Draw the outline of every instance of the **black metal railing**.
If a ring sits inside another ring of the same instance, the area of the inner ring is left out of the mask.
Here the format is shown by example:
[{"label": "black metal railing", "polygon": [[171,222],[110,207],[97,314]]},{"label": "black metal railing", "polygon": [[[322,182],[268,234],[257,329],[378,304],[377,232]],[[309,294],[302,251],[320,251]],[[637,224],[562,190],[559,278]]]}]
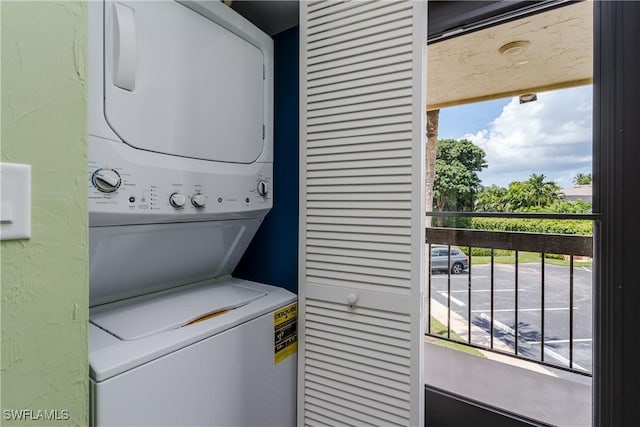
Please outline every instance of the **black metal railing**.
[{"label": "black metal railing", "polygon": [[[432,331],[432,321],[427,322],[427,335],[459,344],[511,356],[591,377],[591,298],[592,281],[589,267],[576,267],[577,262],[589,266],[593,256],[593,237],[587,236],[429,227],[426,230],[427,254],[432,254],[432,245],[448,247],[447,267],[455,263],[451,249],[457,247],[467,254],[466,269],[460,274],[452,274],[452,268],[447,268],[446,276],[436,274],[432,269],[432,257],[427,255],[428,275],[428,313],[446,327],[446,331]],[[483,264],[474,263],[474,255],[479,249],[487,254],[482,257]],[[509,264],[496,263],[498,253],[510,260]],[[579,269],[579,296],[576,295],[576,269]],[[576,338],[576,311],[579,315],[578,329],[581,335]],[[453,293],[466,294],[466,300],[453,297]],[[594,220],[592,215],[579,215],[579,219]],[[566,302],[567,307],[553,306],[559,301]],[[547,260],[549,256],[563,259],[556,262]],[[544,215],[548,219],[559,215]],[[559,315],[567,310],[568,316]],[[498,314],[506,317],[499,321]],[[576,304],[577,296],[581,305]],[[537,256],[538,260],[531,262]]]}]

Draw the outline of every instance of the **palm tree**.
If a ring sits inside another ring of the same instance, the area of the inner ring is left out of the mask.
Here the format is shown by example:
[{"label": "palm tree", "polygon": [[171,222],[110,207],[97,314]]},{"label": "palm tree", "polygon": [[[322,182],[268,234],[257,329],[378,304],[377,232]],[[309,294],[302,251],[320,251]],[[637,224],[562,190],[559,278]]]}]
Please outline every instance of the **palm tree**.
[{"label": "palm tree", "polygon": [[578,173],[573,179],[573,183],[577,185],[588,185],[592,184],[592,176],[589,172],[589,174]]},{"label": "palm tree", "polygon": [[[433,211],[433,191],[435,179],[437,147],[438,139],[438,135],[439,109],[427,111],[427,127],[426,132],[427,136],[426,151],[426,162],[425,185],[425,210],[429,212]],[[431,224],[431,220],[428,216],[426,222],[429,227]]]},{"label": "palm tree", "polygon": [[551,181],[544,182],[546,178],[543,173],[542,175],[532,174],[524,184],[530,205],[541,206],[545,206],[551,204],[552,202],[560,200],[562,198],[561,189],[555,182]]}]

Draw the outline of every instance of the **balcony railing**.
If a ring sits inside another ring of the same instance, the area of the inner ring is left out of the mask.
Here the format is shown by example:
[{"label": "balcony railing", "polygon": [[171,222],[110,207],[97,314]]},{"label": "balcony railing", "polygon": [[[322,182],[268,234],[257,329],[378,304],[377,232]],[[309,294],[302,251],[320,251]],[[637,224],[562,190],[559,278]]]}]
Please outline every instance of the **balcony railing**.
[{"label": "balcony railing", "polygon": [[[499,353],[591,377],[592,319],[592,299],[591,260],[593,256],[593,237],[586,236],[493,231],[429,227],[426,231],[427,254],[432,254],[432,245],[448,246],[448,268],[446,274],[438,274],[432,270],[432,256],[426,256],[429,273],[427,304],[431,319],[439,321],[445,328],[436,331],[431,320],[427,325],[427,335],[466,346]],[[455,263],[450,249],[455,246],[467,253],[466,268],[459,274],[453,274],[451,266]],[[581,219],[593,219],[585,216],[577,216]],[[472,254],[484,251],[482,256]]]}]

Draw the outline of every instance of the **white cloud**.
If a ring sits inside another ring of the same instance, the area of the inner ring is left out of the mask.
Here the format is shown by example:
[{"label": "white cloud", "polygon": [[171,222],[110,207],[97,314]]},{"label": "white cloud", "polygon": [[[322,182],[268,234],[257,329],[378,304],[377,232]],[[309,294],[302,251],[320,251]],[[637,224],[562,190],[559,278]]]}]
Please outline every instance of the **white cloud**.
[{"label": "white cloud", "polygon": [[505,186],[515,180],[523,180],[533,173],[541,174],[563,186],[571,185],[571,180],[578,172],[590,173],[592,160],[592,86],[585,86],[537,94],[539,100],[521,105],[517,97],[513,98],[503,109],[500,115],[490,123],[489,128],[463,136],[485,149],[488,166],[480,175],[485,185],[494,184]]}]

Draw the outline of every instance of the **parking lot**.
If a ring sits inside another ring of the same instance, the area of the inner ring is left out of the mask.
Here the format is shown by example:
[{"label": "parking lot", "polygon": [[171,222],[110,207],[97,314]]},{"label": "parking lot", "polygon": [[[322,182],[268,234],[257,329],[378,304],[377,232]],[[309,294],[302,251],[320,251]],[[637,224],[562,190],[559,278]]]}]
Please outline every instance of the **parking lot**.
[{"label": "parking lot", "polygon": [[[536,360],[541,360],[569,368],[570,348],[570,311],[573,311],[573,369],[592,371],[592,289],[591,268],[574,267],[573,310],[570,303],[570,267],[544,264],[544,308],[542,302],[542,263],[527,263],[518,265],[518,354]],[[472,265],[471,274],[467,269],[461,274],[451,275],[439,273],[431,273],[431,298],[445,306],[449,304],[449,294],[451,311],[468,321],[470,315],[472,325],[484,331],[484,336],[472,336],[472,343],[485,346],[489,343],[491,327],[491,265]],[[493,289],[494,341],[499,340],[511,349],[515,348],[516,294],[515,265],[494,264]],[[544,349],[542,344],[543,316],[544,320]],[[466,339],[466,331],[456,331]],[[447,325],[447,319],[438,319],[442,323]]]}]

